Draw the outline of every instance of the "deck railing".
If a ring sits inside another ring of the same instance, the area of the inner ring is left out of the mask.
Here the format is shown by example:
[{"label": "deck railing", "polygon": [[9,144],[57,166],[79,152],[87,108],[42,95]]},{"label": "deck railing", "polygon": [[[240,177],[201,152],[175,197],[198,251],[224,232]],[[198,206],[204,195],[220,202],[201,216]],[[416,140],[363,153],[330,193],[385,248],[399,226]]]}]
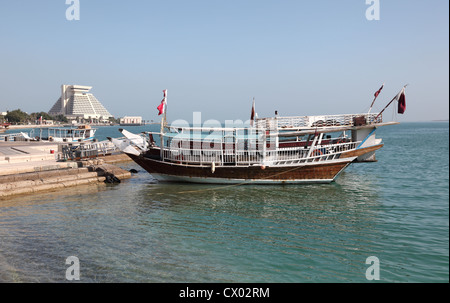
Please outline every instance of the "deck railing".
[{"label": "deck railing", "polygon": [[307,162],[332,160],[338,158],[342,152],[354,149],[362,142],[351,142],[335,144],[319,145],[311,148],[297,147],[281,148],[277,150],[265,150],[219,149],[191,149],[174,147],[168,148],[163,150],[163,155],[164,161],[170,161],[183,164],[204,165],[210,165],[213,163],[218,166],[227,165],[263,165],[269,163],[280,165],[284,165]]},{"label": "deck railing", "polygon": [[354,126],[360,123],[367,125],[382,123],[382,115],[378,115],[378,113],[369,114],[350,114],[334,115],[312,116],[283,117],[265,118],[257,119],[255,124],[257,128],[275,129],[304,128],[310,127],[314,128],[318,127],[337,126]]},{"label": "deck railing", "polygon": [[[361,114],[293,117],[258,119],[255,128],[204,128],[187,127],[173,128],[171,132],[165,134],[154,141],[163,145],[161,156],[163,161],[170,161],[183,164],[202,165],[243,165],[280,165],[303,162],[332,160],[338,158],[342,152],[354,149],[362,142],[348,142],[348,140],[323,140],[323,133],[310,139],[311,134],[299,135],[293,133],[292,138],[284,136],[282,142],[279,136],[283,129],[302,128],[314,128],[326,126],[351,126],[373,124],[382,122],[382,117],[376,114]],[[158,132],[153,134],[159,136]]]}]

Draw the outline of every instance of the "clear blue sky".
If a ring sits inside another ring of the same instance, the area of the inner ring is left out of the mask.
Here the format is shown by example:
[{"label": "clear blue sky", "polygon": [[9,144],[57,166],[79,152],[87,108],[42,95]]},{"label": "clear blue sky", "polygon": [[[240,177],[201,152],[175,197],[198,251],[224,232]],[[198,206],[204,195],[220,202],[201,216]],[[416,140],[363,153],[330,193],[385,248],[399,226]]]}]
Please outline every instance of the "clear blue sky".
[{"label": "clear blue sky", "polygon": [[[364,0],[323,0],[319,1],[283,0],[189,0],[142,1],[94,0],[80,0],[80,21],[67,21],[65,0],[1,0],[0,8],[0,111],[19,109],[29,112],[48,111],[59,97],[61,84],[93,85],[93,93],[114,116],[140,115],[147,119],[158,119],[156,107],[162,99],[162,89],[168,89],[169,120],[184,119],[192,121],[192,111],[201,111],[204,120],[249,119],[253,96],[259,116],[272,116],[275,109],[282,115],[304,115],[366,112],[377,89],[385,82],[385,87],[377,101],[375,110],[380,110],[408,82],[406,94],[407,112],[396,117],[400,121],[420,121],[449,118],[449,2],[445,0],[380,0],[380,21],[368,21],[365,16],[368,6]],[[391,118],[393,110],[388,110],[386,117]]]}]

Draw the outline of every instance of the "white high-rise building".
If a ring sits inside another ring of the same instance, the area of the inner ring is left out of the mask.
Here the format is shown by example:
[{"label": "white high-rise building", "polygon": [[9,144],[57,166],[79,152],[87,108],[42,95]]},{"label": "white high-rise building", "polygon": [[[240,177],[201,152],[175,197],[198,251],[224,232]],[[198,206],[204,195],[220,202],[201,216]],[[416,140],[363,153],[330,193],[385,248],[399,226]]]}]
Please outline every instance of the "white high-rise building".
[{"label": "white high-rise building", "polygon": [[97,122],[107,122],[110,117],[113,117],[100,102],[96,99],[94,95],[89,92],[92,87],[88,86],[72,85],[61,85],[61,96],[48,113],[53,116],[62,114],[70,120],[76,120],[82,122],[86,121]]}]

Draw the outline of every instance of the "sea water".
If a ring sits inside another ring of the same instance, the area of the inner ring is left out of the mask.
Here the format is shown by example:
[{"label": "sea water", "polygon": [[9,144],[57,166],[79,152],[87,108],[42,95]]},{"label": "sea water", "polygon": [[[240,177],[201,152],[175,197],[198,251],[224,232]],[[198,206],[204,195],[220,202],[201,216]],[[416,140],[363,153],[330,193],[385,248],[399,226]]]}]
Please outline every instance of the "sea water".
[{"label": "sea water", "polygon": [[[377,152],[378,163],[353,164],[343,172],[335,183],[322,185],[233,186],[180,184],[161,184],[132,162],[119,164],[126,169],[137,169],[138,173],[119,184],[101,184],[76,187],[65,190],[0,200],[0,282],[68,282],[68,272],[74,263],[66,262],[70,256],[78,259],[79,282],[288,282],[369,282],[374,265],[378,266],[380,282],[449,282],[449,122],[408,123],[380,128],[377,133],[386,145]],[[99,127],[96,137],[102,140],[108,136],[121,137],[117,127]],[[148,131],[151,126],[125,127],[132,132]]]}]

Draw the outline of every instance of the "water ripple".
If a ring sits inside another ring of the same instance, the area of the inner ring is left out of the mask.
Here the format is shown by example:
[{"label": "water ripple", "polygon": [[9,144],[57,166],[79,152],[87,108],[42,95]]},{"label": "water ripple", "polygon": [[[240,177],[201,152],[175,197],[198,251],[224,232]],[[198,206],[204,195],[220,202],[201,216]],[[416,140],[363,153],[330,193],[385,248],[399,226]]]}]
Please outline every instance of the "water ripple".
[{"label": "water ripple", "polygon": [[[206,185],[159,184],[149,175],[142,172],[118,185],[81,186],[66,192],[43,193],[0,202],[0,281],[27,282],[65,282],[65,258],[76,255],[80,260],[82,282],[365,282],[366,258],[374,255],[380,259],[382,282],[448,282],[448,157],[433,151],[430,156],[439,157],[440,161],[426,161],[412,150],[424,144],[411,145],[410,138],[418,133],[435,133],[448,155],[448,123],[444,132],[437,125],[416,124],[403,126],[398,133],[382,130],[386,146],[378,155],[379,163],[353,165],[341,175],[337,183],[328,185],[211,187]],[[133,163],[124,168],[137,168]]]}]

